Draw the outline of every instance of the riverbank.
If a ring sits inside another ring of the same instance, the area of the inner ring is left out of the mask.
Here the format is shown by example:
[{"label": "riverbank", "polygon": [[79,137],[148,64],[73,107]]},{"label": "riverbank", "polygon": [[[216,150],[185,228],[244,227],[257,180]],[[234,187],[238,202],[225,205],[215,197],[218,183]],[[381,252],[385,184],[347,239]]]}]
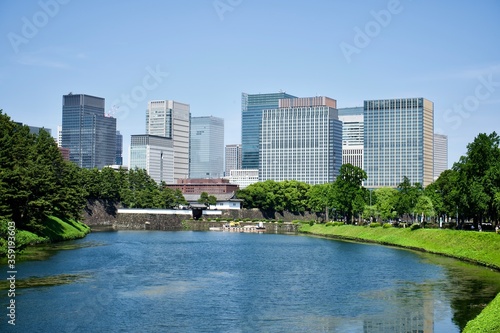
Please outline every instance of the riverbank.
[{"label": "riverbank", "polygon": [[[43,224],[45,228],[37,234],[24,230],[16,230],[15,245],[16,250],[21,252],[19,258],[23,259],[31,256],[33,251],[31,245],[40,244],[53,243],[77,239],[85,237],[92,230],[88,226],[80,222],[73,220],[63,220],[53,216],[50,216],[45,220]],[[4,239],[0,239],[0,263],[4,263],[8,247],[8,243]]]},{"label": "riverbank", "polygon": [[[364,242],[368,242],[394,246],[443,255],[485,266],[500,271],[500,235],[490,232],[479,232],[433,229],[424,229],[410,230],[410,228],[386,228],[378,227],[374,228],[348,225],[336,226],[328,226],[324,224],[302,224],[299,229],[300,233],[308,234],[332,238]],[[488,332],[500,332],[500,293],[481,313],[478,317],[468,323],[463,332],[467,333]]]}]

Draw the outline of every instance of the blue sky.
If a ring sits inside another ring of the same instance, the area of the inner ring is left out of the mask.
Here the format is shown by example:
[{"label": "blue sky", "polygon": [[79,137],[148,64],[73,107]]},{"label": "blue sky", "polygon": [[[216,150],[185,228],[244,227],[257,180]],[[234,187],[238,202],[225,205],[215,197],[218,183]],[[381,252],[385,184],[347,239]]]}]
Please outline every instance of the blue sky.
[{"label": "blue sky", "polygon": [[435,132],[449,135],[449,167],[466,152],[466,146],[480,133],[500,132],[500,2],[495,0],[473,1],[390,0],[354,1],[325,0],[297,1],[256,0],[138,1],[55,0],[23,1],[0,1],[0,108],[15,121],[51,128],[54,136],[62,116],[62,95],[70,92],[94,95],[106,98],[106,109],[116,115],[118,128],[124,136],[124,158],[127,165],[130,135],[145,133],[145,112],[148,100],[169,99],[190,104],[192,116],[214,115],[225,119],[225,144],[241,142],[241,93],[263,93],[283,91],[301,97],[325,95],[337,100],[339,107],[360,106],[365,99],[424,97],[434,102]]}]

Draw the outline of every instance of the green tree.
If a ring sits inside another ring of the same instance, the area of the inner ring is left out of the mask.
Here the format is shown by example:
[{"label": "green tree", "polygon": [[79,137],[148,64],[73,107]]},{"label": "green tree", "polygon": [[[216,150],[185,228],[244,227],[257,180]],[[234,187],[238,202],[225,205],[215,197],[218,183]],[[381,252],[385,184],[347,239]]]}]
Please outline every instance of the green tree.
[{"label": "green tree", "polygon": [[426,216],[427,217],[432,217],[435,215],[434,208],[432,202],[432,201],[428,196],[424,195],[423,195],[421,196],[420,196],[417,202],[415,209],[419,217],[419,219],[421,223],[425,223]]},{"label": "green tree", "polygon": [[396,210],[399,216],[403,217],[407,220],[409,215],[413,215],[415,206],[419,197],[423,194],[423,189],[420,183],[416,183],[412,185],[408,177],[404,176],[403,181],[399,184],[397,188],[398,192],[398,196],[396,206]]},{"label": "green tree", "polygon": [[345,214],[348,222],[351,222],[354,215],[358,213],[362,213],[365,204],[359,204],[365,195],[365,191],[362,186],[362,182],[367,179],[366,172],[359,168],[350,164],[343,164],[339,170],[339,174],[334,184],[335,208]]},{"label": "green tree", "polygon": [[48,132],[43,130],[37,135],[30,133],[28,127],[12,122],[9,117],[0,111],[0,215],[6,219],[14,221],[18,229],[25,229],[39,233],[44,227],[43,223],[47,215],[55,215],[64,219],[79,215],[83,209],[80,178],[71,167],[68,162],[63,161],[62,156],[55,142]]},{"label": "green tree", "polygon": [[160,196],[160,192],[159,187],[155,181],[150,177],[144,169],[135,168],[130,170],[129,171],[126,178],[123,182],[124,185],[120,192],[120,197],[122,198],[122,202],[125,207],[132,208],[159,208],[155,206],[162,200],[158,200],[158,196]]},{"label": "green tree", "polygon": [[494,200],[495,194],[500,188],[500,137],[494,132],[489,135],[482,133],[477,136],[472,143],[467,145],[467,151],[466,155],[461,157],[459,161],[453,165],[453,170],[457,172],[458,188],[458,193],[456,196],[456,204],[463,218],[472,218],[476,225],[482,221],[496,217]]},{"label": "green tree", "polygon": [[397,215],[396,206],[398,198],[398,192],[395,188],[384,187],[375,190],[376,196],[377,198],[376,209],[381,219],[384,220],[394,219]]},{"label": "green tree", "polygon": [[328,209],[331,195],[330,193],[332,190],[332,184],[328,183],[320,184],[314,185],[310,187],[307,196],[308,200],[307,205],[311,211],[316,212],[326,212],[326,209]]},{"label": "green tree", "polygon": [[198,202],[204,204],[208,207],[214,205],[216,205],[217,201],[216,197],[212,195],[210,195],[206,192],[202,192],[200,195],[200,197],[198,200]]},{"label": "green tree", "polygon": [[283,205],[284,210],[291,212],[295,212],[302,213],[309,209],[308,205],[309,199],[308,193],[311,186],[303,182],[298,181],[294,180],[286,180],[278,183],[280,190],[281,196],[284,200]]}]

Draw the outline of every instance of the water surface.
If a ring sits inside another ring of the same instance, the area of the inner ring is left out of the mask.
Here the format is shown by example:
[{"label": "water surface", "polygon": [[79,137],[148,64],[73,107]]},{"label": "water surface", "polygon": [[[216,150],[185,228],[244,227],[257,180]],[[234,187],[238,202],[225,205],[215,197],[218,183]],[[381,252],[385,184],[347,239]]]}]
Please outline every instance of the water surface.
[{"label": "water surface", "polygon": [[[16,328],[8,327],[6,318],[0,323],[1,331],[24,332],[415,332],[459,332],[500,290],[500,275],[489,270],[441,257],[371,244],[361,244],[303,236],[245,233],[204,232],[121,231],[93,233],[82,239],[70,243],[75,249],[60,251],[46,260],[19,263],[17,278],[38,281],[40,286],[18,289],[16,293]],[[6,307],[9,298],[3,290],[0,300]]]}]

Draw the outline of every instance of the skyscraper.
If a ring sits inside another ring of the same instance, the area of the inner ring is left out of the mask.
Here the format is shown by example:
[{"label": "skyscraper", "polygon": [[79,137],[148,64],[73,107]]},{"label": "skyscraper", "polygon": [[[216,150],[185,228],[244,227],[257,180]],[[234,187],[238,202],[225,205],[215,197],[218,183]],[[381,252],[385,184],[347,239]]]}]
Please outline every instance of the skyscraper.
[{"label": "skyscraper", "polygon": [[107,165],[113,165],[115,162],[116,150],[116,119],[114,118],[105,116],[105,102],[104,98],[81,94],[73,94],[63,95],[62,120],[62,147],[70,149],[70,160],[83,168],[101,168]]},{"label": "skyscraper", "polygon": [[348,163],[360,168],[363,169],[363,152],[364,132],[363,111],[363,107],[352,107],[348,108],[338,108],[339,119],[343,123],[342,132],[342,164],[346,164]]},{"label": "skyscraper", "polygon": [[189,178],[219,178],[223,177],[224,169],[224,119],[211,116],[204,116],[200,117],[191,117],[190,142],[190,151]]},{"label": "skyscraper", "polygon": [[260,94],[250,94],[242,93],[242,168],[245,169],[259,169],[259,143],[261,130],[262,112],[265,109],[276,109],[279,105],[279,99],[292,98],[296,97],[283,92],[278,93]]},{"label": "skyscraper", "polygon": [[225,146],[225,176],[229,176],[231,170],[237,170],[242,169],[242,161],[241,144],[230,144]]},{"label": "skyscraper", "polygon": [[448,169],[448,136],[441,134],[434,134],[434,181],[438,178],[442,172]]},{"label": "skyscraper", "polygon": [[178,179],[183,179],[188,178],[189,174],[190,118],[190,105],[170,100],[160,100],[158,101],[152,101],[148,102],[148,108],[146,112],[146,133],[148,134],[166,137],[172,139],[174,164],[174,182]]},{"label": "skyscraper", "polygon": [[122,165],[123,163],[123,137],[120,132],[121,131],[116,131],[116,151],[115,164],[118,165]]},{"label": "skyscraper", "polygon": [[138,168],[141,169],[145,169],[149,176],[157,182],[174,183],[174,155],[172,139],[161,136],[159,136],[145,134],[145,135],[131,135],[130,155],[129,159],[130,163],[130,169]]},{"label": "skyscraper", "polygon": [[420,182],[424,187],[431,183],[433,179],[433,116],[434,110],[433,103],[423,98],[402,98],[398,99],[376,100],[364,100],[364,166],[368,178],[364,185],[368,188],[395,187],[402,182],[404,176],[408,177],[411,183]]},{"label": "skyscraper", "polygon": [[268,180],[280,181],[285,180],[296,180],[312,184],[320,184],[334,181],[340,168],[342,160],[342,123],[338,118],[336,107],[336,100],[323,96],[319,97],[284,99],[279,99],[279,108],[262,111],[261,142],[259,180],[263,181]]}]

